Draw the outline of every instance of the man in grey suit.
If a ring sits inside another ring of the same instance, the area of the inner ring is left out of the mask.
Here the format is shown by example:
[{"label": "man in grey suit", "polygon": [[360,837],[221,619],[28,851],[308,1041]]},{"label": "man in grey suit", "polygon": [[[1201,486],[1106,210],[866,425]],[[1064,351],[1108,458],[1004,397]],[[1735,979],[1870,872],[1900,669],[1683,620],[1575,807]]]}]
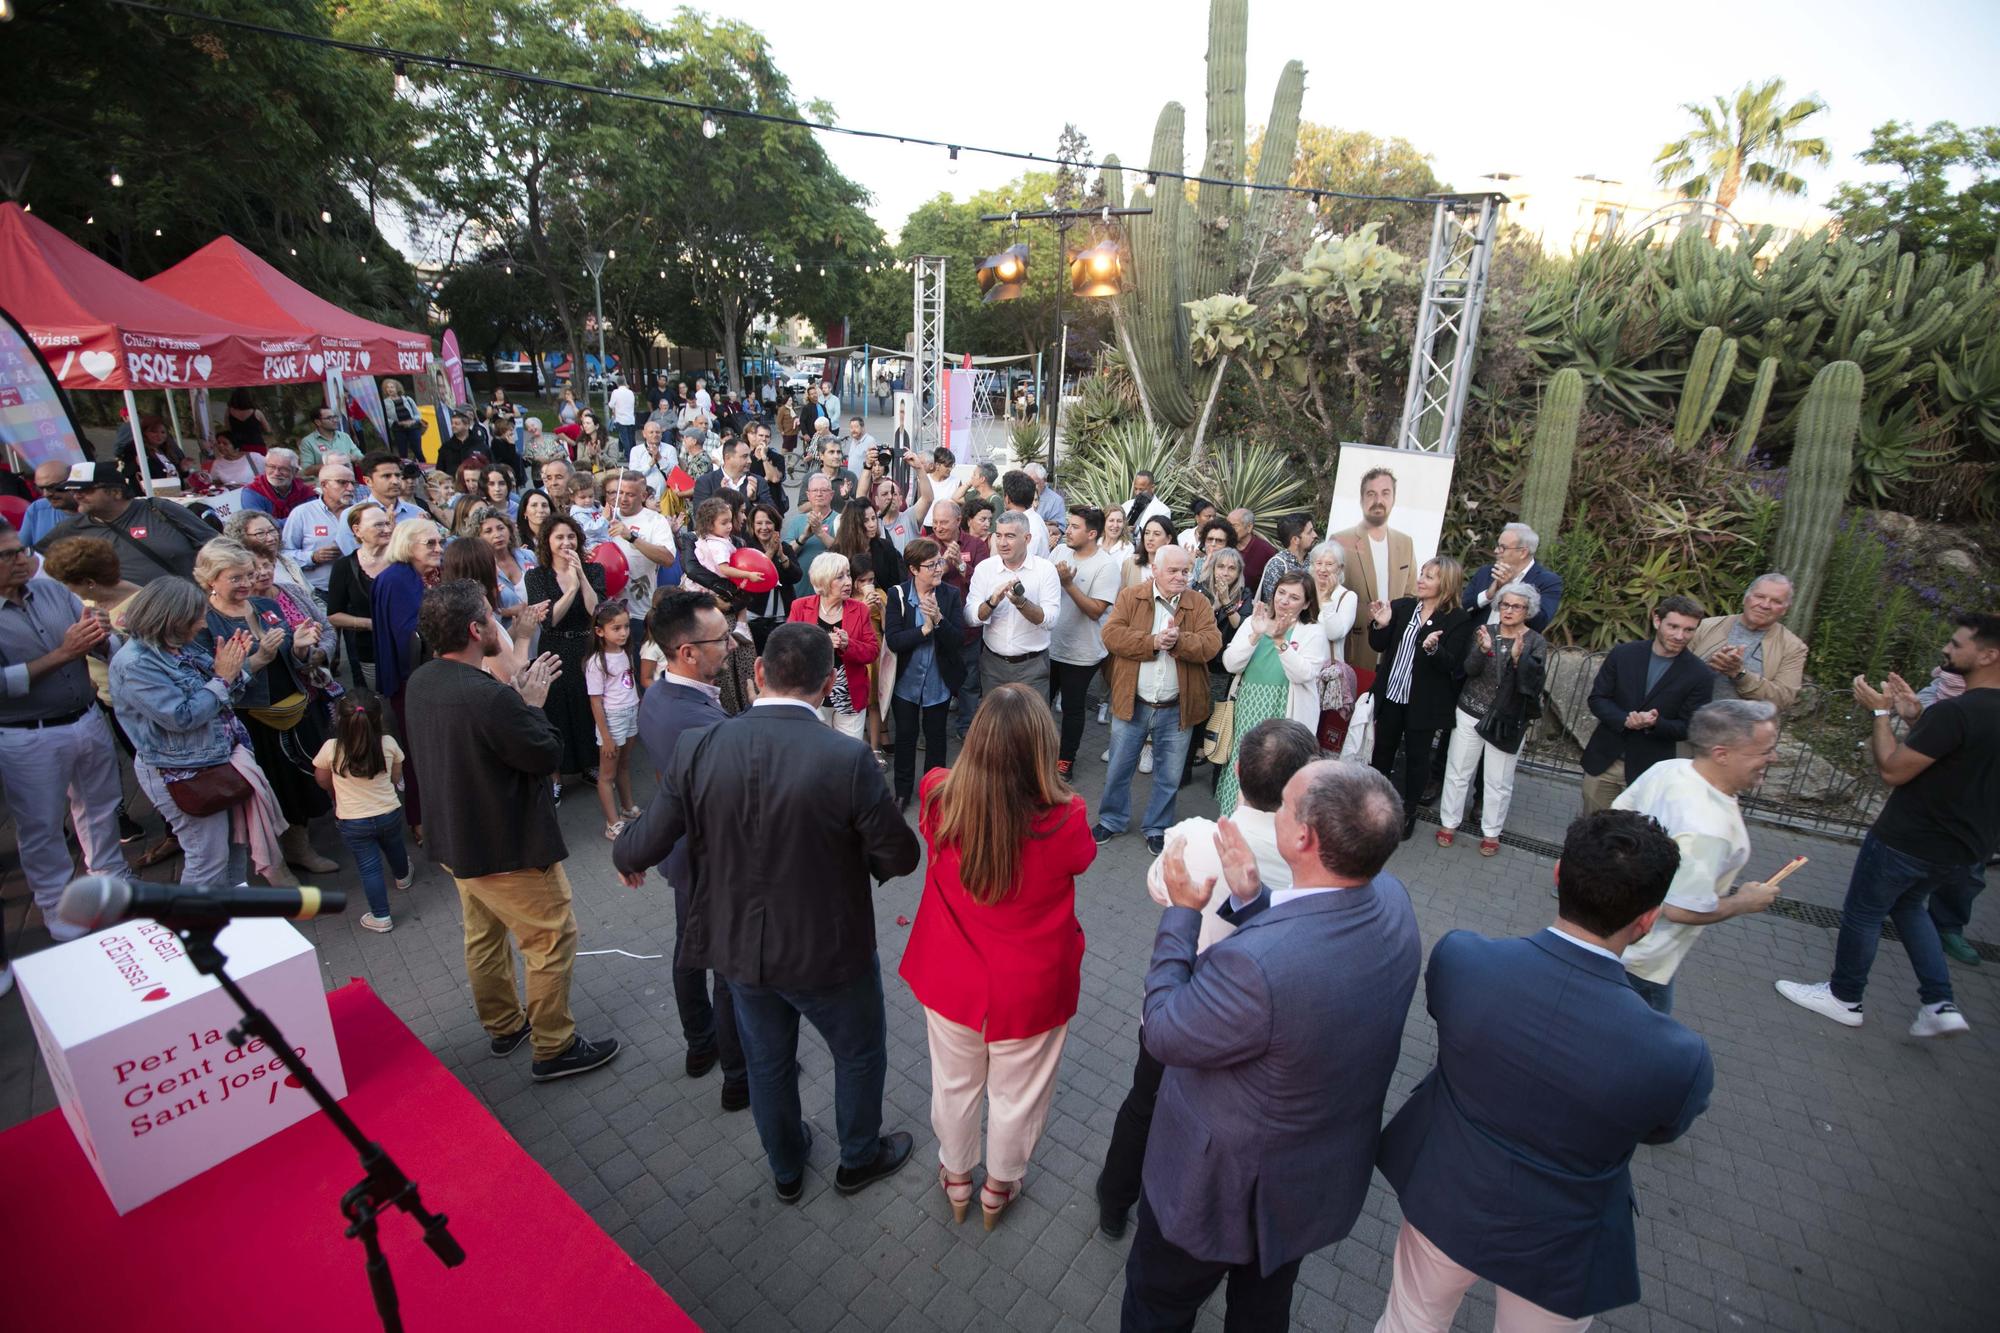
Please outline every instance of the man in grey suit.
[{"label": "man in grey suit", "polygon": [[1275,823],[1278,850],[1293,874],[1289,890],[1263,890],[1252,850],[1231,821],[1220,822],[1218,840],[1230,902],[1221,912],[1238,929],[1196,958],[1201,915],[1214,881],[1193,882],[1176,847],[1163,865],[1170,902],[1157,935],[1144,1004],[1145,1046],[1166,1068],[1148,1142],[1135,1240],[1127,1263],[1121,1327],[1128,1333],[1191,1329],[1204,1301],[1227,1280],[1226,1327],[1233,1333],[1287,1328],[1292,1288],[1303,1256],[1347,1236],[1368,1192],[1388,1086],[1421,962],[1419,935],[1407,892],[1383,867],[1399,843],[1404,812],[1389,782],[1363,764],[1324,760],[1304,767],[1287,783]]}]

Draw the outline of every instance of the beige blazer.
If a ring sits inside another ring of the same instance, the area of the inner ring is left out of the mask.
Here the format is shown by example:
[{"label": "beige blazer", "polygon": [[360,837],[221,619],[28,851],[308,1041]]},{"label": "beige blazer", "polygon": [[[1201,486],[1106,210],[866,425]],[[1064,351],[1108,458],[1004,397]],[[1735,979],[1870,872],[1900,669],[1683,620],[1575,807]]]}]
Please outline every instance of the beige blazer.
[{"label": "beige blazer", "polygon": [[[1739,697],[1772,703],[1783,712],[1794,703],[1801,689],[1808,648],[1803,640],[1779,623],[1766,632],[1763,653],[1765,672],[1761,675],[1746,669],[1733,683]],[[1687,651],[1703,661],[1725,645],[1732,628],[1741,620],[1740,614],[1705,618],[1700,623]]]},{"label": "beige blazer", "polygon": [[1389,588],[1375,589],[1375,567],[1362,524],[1334,535],[1345,551],[1343,584],[1357,594],[1359,600],[1353,628],[1346,639],[1345,661],[1357,670],[1374,670],[1379,656],[1368,644],[1369,604],[1377,600],[1388,602],[1415,595],[1418,568],[1414,560],[1412,538],[1393,528],[1388,528],[1389,568]]}]

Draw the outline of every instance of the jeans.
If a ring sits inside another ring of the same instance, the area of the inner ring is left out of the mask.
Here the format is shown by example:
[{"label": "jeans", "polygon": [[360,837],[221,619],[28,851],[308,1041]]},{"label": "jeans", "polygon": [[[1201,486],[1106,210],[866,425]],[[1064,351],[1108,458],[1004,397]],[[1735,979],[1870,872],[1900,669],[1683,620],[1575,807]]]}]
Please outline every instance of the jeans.
[{"label": "jeans", "polygon": [[410,867],[404,840],[402,811],[398,809],[360,819],[336,819],[336,825],[342,840],[353,851],[371,914],[387,919],[391,914],[387,886],[382,872],[384,859],[398,881],[409,877]]},{"label": "jeans", "polygon": [[674,885],[675,930],[672,975],[676,1006],[690,1057],[716,1054],[725,1086],[743,1086],[748,1076],[730,988],[721,975],[714,975],[712,999],[709,970],[681,964],[684,923],[689,911],[690,889]]},{"label": "jeans", "polygon": [[1939,932],[1962,935],[1970,920],[1973,900],[1985,888],[1985,865],[1974,864],[1968,881],[1939,884],[1935,889],[1929,904],[1929,913]]},{"label": "jeans", "polygon": [[621,467],[637,443],[637,422],[626,424],[616,424],[615,428],[622,450],[619,461]]},{"label": "jeans", "polygon": [[1175,821],[1176,798],[1183,771],[1183,763],[1193,728],[1180,726],[1180,705],[1176,699],[1157,707],[1135,698],[1130,722],[1113,716],[1111,723],[1111,756],[1097,822],[1112,832],[1123,832],[1130,824],[1131,785],[1143,744],[1150,739],[1155,749],[1151,796],[1141,826],[1146,836],[1163,835]]},{"label": "jeans", "polygon": [[1164,1074],[1164,1066],[1146,1051],[1142,1027],[1138,1054],[1129,1090],[1117,1112],[1105,1162],[1094,1189],[1101,1209],[1117,1212],[1122,1217],[1137,1201],[1141,1192],[1143,1162],[1158,1093]]},{"label": "jeans", "polygon": [[981,684],[979,670],[968,670],[955,700],[958,710],[958,719],[953,725],[953,733],[957,739],[963,740],[970,725],[971,720],[979,705],[981,694]]},{"label": "jeans", "polygon": [[1672,1014],[1674,983],[1672,979],[1665,983],[1657,983],[1638,976],[1628,971],[1625,975],[1629,986],[1645,1000],[1649,1006],[1661,1014],[1668,1015]]},{"label": "jeans", "polygon": [[922,707],[899,696],[891,696],[891,708],[894,731],[894,792],[899,801],[908,799],[915,793],[918,730],[921,723],[925,746],[925,770],[948,767],[946,744],[948,703]]},{"label": "jeans", "polygon": [[1061,700],[1059,760],[1073,763],[1079,750],[1088,716],[1088,698],[1090,686],[1099,674],[1099,664],[1079,665],[1051,660],[1049,696],[1052,704]]},{"label": "jeans", "polygon": [[872,955],[863,972],[844,983],[806,991],[730,982],[738,1029],[747,1061],[753,1117],[775,1179],[784,1184],[798,1179],[805,1167],[807,1146],[798,1091],[797,1047],[800,1017],[807,1019],[826,1042],[835,1067],[835,1113],[842,1165],[855,1169],[875,1159],[879,1148],[886,1066],[886,1021],[878,958]]},{"label": "jeans", "polygon": [[1165,1237],[1146,1199],[1140,1198],[1137,1229],[1125,1269],[1126,1283],[1121,1312],[1121,1333],[1163,1333],[1193,1329],[1201,1307],[1218,1286],[1227,1282],[1224,1333],[1281,1333],[1289,1327],[1291,1296],[1302,1261],[1295,1259],[1264,1276],[1257,1261],[1235,1264],[1201,1259],[1177,1247]]},{"label": "jeans", "polygon": [[1920,1000],[1925,1005],[1954,1000],[1953,991],[1936,924],[1925,908],[1932,893],[1939,890],[1964,894],[1977,884],[1978,866],[1924,861],[1889,847],[1871,831],[1864,839],[1851,876],[1843,908],[1831,981],[1832,995],[1846,1003],[1860,1003],[1877,950],[1884,918],[1893,919],[1918,980]]}]

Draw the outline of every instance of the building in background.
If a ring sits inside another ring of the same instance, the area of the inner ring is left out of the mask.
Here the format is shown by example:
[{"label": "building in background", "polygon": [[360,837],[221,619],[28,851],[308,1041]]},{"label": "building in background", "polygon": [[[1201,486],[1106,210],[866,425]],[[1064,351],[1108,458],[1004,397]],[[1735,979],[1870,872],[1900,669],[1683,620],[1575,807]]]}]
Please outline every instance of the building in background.
[{"label": "building in background", "polygon": [[[1707,226],[1714,213],[1698,211],[1673,191],[1656,185],[1624,182],[1588,175],[1570,177],[1527,175],[1498,171],[1478,178],[1474,189],[1489,189],[1508,198],[1500,219],[1534,237],[1546,254],[1573,254],[1613,236],[1631,236],[1651,225],[1653,245],[1670,244],[1682,226]],[[1771,255],[1799,236],[1822,230],[1834,221],[1831,212],[1803,197],[1780,197],[1748,192],[1739,195],[1728,214],[1750,231],[1768,225],[1774,229],[1761,254]],[[1733,242],[1733,229],[1725,225],[1719,239],[1725,244]]]}]

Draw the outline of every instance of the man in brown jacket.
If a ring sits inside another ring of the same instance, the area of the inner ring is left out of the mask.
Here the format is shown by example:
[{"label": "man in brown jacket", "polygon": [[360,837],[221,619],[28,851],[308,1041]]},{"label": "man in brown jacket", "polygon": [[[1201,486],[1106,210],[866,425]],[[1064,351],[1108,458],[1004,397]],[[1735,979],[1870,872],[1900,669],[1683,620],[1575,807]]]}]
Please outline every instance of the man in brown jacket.
[{"label": "man in brown jacket", "polygon": [[1687,650],[1716,671],[1714,699],[1741,698],[1773,703],[1781,712],[1792,707],[1802,686],[1809,645],[1781,624],[1793,597],[1793,585],[1789,576],[1774,572],[1761,575],[1746,590],[1741,615],[1713,617],[1702,620]]},{"label": "man in brown jacket", "polygon": [[1100,845],[1126,830],[1130,824],[1131,784],[1142,746],[1150,739],[1155,755],[1152,793],[1141,825],[1150,851],[1160,854],[1166,830],[1176,822],[1175,802],[1192,733],[1210,714],[1207,663],[1223,648],[1210,604],[1201,593],[1188,589],[1191,556],[1177,545],[1167,545],[1154,554],[1151,580],[1123,589],[1103,623],[1103,642],[1108,654],[1111,695],[1111,757],[1093,836]]}]

